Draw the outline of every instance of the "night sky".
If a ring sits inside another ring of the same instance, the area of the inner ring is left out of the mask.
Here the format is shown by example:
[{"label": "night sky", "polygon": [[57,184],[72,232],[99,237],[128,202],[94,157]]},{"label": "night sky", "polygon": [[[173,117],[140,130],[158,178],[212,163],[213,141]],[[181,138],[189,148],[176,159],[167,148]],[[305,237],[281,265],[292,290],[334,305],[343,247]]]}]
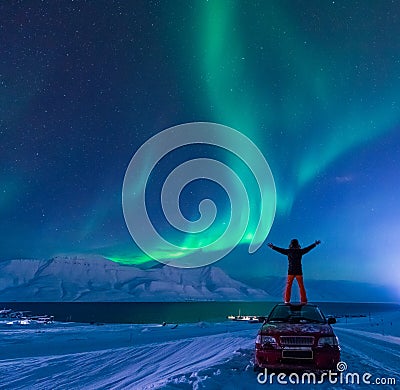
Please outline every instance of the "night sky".
[{"label": "night sky", "polygon": [[[304,271],[308,278],[373,282],[393,287],[400,294],[398,279],[400,268],[400,185],[400,3],[396,1],[199,1],[2,1],[0,7],[0,258],[49,258],[58,254],[98,254],[123,263],[142,264],[149,260],[134,243],[125,224],[121,201],[124,175],[132,156],[146,140],[165,129],[187,122],[213,122],[232,127],[251,139],[263,153],[273,173],[277,194],[276,217],[265,243],[255,254],[248,254],[248,239],[254,226],[253,217],[240,245],[216,264],[235,277],[286,275],[287,260],[268,249],[266,242],[286,247],[295,236],[304,247],[319,238],[323,243],[303,259]],[[150,214],[161,233],[178,244],[191,239],[168,227],[161,213],[159,183],[178,164],[195,157],[217,158],[249,180],[248,191],[253,192],[254,184],[240,161],[216,148],[192,145],[166,157],[151,175],[146,200]],[[218,207],[217,227],[207,232],[207,240],[217,236],[230,207],[226,195],[219,185],[199,179],[181,193],[182,212],[189,219],[198,219],[198,203],[209,196]],[[257,204],[257,194],[252,194],[252,203]]]}]

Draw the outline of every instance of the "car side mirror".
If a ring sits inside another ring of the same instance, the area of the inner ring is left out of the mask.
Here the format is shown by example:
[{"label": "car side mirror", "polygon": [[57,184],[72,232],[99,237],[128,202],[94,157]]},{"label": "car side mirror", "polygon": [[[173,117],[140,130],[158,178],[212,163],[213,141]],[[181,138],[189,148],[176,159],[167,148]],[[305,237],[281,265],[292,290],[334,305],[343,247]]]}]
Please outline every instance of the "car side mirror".
[{"label": "car side mirror", "polygon": [[335,324],[336,322],[336,318],[334,317],[330,317],[327,319],[329,325],[330,324]]}]

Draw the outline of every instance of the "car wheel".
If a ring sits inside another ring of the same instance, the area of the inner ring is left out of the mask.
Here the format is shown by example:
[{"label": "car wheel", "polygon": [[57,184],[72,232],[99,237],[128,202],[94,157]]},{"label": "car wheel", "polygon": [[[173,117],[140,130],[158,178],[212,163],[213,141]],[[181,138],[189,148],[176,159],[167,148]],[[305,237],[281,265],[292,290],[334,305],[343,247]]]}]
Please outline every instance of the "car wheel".
[{"label": "car wheel", "polygon": [[253,367],[253,371],[259,373],[259,372],[263,372],[264,370],[264,369],[255,363],[254,363]]}]

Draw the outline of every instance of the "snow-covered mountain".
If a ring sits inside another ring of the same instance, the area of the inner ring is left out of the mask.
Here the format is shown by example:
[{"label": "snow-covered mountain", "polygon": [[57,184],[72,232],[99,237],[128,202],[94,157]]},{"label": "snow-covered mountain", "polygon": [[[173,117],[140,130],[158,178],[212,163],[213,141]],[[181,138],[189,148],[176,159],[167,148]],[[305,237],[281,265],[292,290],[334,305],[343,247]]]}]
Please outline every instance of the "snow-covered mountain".
[{"label": "snow-covered mountain", "polygon": [[[113,301],[179,301],[194,300],[198,301],[211,300],[223,301],[234,300],[281,301],[286,278],[270,277],[239,281],[233,279],[218,267],[212,266],[193,269],[182,269],[161,265],[148,269],[143,269],[133,266],[122,265],[98,256],[61,256],[47,260],[23,259],[0,261],[0,301],[6,302],[17,301],[96,301],[100,302]],[[397,300],[393,292],[383,286],[376,286],[371,284],[340,281],[328,281],[306,280],[307,293],[310,301],[379,302],[393,302]],[[293,283],[292,300],[297,301],[299,297],[297,284]]]},{"label": "snow-covered mountain", "polygon": [[[368,283],[340,280],[319,280],[305,279],[305,286],[307,291],[308,299],[314,302],[393,302],[398,302],[399,297],[395,291],[389,286],[385,286]],[[278,300],[282,299],[284,290],[286,283],[286,277],[267,277],[263,278],[255,278],[243,281],[252,287],[261,289]],[[292,301],[299,301],[299,289],[295,280],[292,290]]]},{"label": "snow-covered mountain", "polygon": [[212,266],[193,269],[180,269],[167,266],[163,266],[145,270],[132,266],[121,265],[100,257],[75,256],[73,257],[56,257],[49,260],[20,259],[0,262],[0,301],[149,301],[219,300],[272,300],[271,296],[261,289],[255,289],[231,278],[219,268]]}]

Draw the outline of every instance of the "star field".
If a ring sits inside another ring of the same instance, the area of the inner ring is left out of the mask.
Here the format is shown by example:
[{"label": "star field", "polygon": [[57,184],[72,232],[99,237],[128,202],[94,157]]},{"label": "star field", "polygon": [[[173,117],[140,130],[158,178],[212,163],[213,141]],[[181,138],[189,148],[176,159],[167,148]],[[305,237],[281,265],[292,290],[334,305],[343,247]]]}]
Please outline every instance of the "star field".
[{"label": "star field", "polygon": [[[263,153],[273,171],[277,192],[277,214],[267,241],[284,247],[296,236],[304,246],[320,238],[323,244],[304,262],[305,272],[310,278],[335,279],[375,282],[396,287],[399,268],[399,225],[400,117],[400,16],[398,2],[386,0],[378,2],[340,1],[300,1],[234,2],[209,0],[192,2],[124,1],[1,2],[0,12],[0,258],[33,257],[50,257],[60,253],[96,253],[124,263],[146,263],[149,259],[137,248],[125,226],[121,203],[121,192],[125,171],[134,153],[147,139],[165,129],[185,122],[204,121],[220,123],[234,128],[249,137]],[[265,246],[250,256],[245,249],[254,227],[251,223],[240,246],[217,264],[234,277],[261,275],[285,275],[286,263],[271,254]],[[229,210],[224,192],[208,183],[196,183],[181,196],[182,210],[190,218],[196,218],[198,202],[210,192],[219,209],[216,228],[211,235],[218,235]],[[185,153],[172,155],[149,182],[156,184],[175,163],[196,155],[218,158],[246,177],[247,173],[236,158],[208,148],[193,148]],[[178,242],[190,244],[192,237],[179,235],[169,229],[162,217],[158,193],[150,191],[147,199],[152,215],[165,235]],[[258,199],[255,194],[250,201],[256,204]]]}]

